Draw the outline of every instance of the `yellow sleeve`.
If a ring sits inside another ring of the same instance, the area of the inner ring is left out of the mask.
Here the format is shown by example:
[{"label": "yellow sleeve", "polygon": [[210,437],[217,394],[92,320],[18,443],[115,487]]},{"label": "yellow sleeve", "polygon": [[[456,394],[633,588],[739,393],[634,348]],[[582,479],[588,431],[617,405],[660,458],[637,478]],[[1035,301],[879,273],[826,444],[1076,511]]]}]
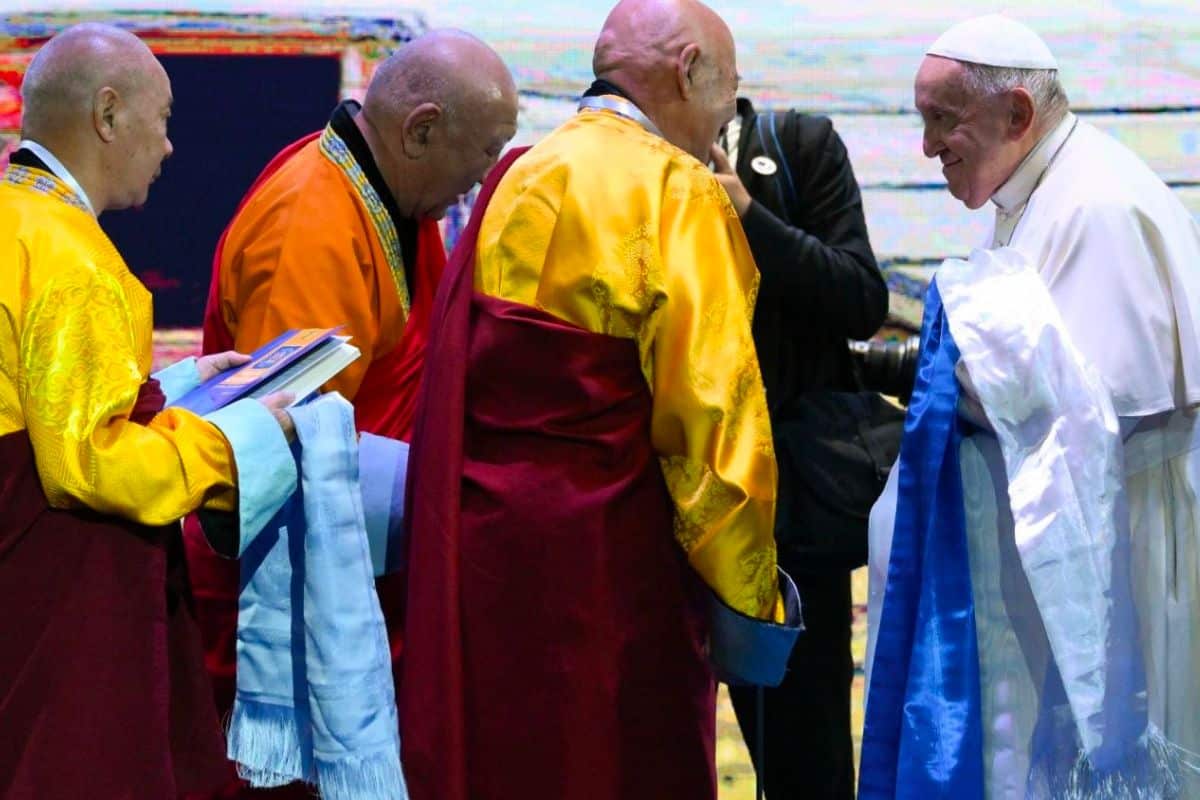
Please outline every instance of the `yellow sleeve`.
[{"label": "yellow sleeve", "polygon": [[344,326],[343,331],[362,355],[331,380],[324,389],[338,392],[352,401],[373,360],[380,332],[373,292],[365,279],[363,263],[368,257],[358,251],[369,246],[354,237],[355,220],[347,219],[324,220],[319,224],[304,218],[303,209],[289,208],[291,219],[248,240],[240,254],[239,274],[224,295],[231,298],[237,313],[235,349],[248,353],[290,329]]},{"label": "yellow sleeve", "polygon": [[172,409],[160,413],[144,426],[129,421],[143,379],[139,367],[136,335],[127,298],[115,278],[101,271],[67,270],[52,278],[30,307],[22,336],[20,402],[43,488],[52,507],[85,507],[150,525],[170,524],[202,505],[218,510],[233,510],[236,506],[235,477],[231,451],[218,429],[187,411]]},{"label": "yellow sleeve", "polygon": [[676,510],[676,536],[697,572],[727,605],[752,617],[782,621],[783,611],[779,596],[773,531],[777,476],[766,400],[751,334],[751,319],[758,274],[737,217],[720,185],[698,164],[670,177],[661,222],[663,298],[637,336],[653,394],[652,436]]}]

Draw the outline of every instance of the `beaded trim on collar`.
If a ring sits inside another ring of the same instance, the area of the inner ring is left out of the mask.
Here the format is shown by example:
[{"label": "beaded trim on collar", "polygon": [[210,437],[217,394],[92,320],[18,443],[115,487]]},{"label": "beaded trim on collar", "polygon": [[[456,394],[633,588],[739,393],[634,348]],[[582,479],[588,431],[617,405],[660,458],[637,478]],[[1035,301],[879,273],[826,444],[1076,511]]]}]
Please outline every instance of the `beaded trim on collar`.
[{"label": "beaded trim on collar", "polygon": [[320,152],[347,176],[365,207],[385,252],[401,306],[406,318],[410,310],[410,301],[400,241],[396,227],[383,202],[346,144],[334,131],[332,125],[327,125],[319,143]]},{"label": "beaded trim on collar", "polygon": [[65,183],[49,172],[20,165],[9,164],[3,175],[3,183],[31,190],[60,200],[90,215],[91,211],[87,204]]}]

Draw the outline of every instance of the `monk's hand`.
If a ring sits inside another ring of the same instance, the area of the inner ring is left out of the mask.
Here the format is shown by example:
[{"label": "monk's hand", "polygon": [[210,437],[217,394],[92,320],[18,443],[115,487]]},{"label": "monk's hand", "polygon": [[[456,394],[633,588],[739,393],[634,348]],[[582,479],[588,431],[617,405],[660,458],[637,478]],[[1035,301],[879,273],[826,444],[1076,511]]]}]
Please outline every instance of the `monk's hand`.
[{"label": "monk's hand", "polygon": [[713,165],[713,171],[716,178],[726,191],[739,217],[744,216],[750,207],[752,199],[749,193],[736,173],[724,149],[718,144],[714,143],[710,150],[710,159]]},{"label": "monk's hand", "polygon": [[234,351],[226,351],[220,353],[202,356],[197,359],[197,366],[202,383],[227,370],[244,364],[250,361],[251,356]]},{"label": "monk's hand", "polygon": [[290,443],[295,439],[295,430],[293,421],[286,408],[295,400],[292,394],[285,392],[277,392],[260,398],[260,402],[272,413],[279,425],[286,439]]}]

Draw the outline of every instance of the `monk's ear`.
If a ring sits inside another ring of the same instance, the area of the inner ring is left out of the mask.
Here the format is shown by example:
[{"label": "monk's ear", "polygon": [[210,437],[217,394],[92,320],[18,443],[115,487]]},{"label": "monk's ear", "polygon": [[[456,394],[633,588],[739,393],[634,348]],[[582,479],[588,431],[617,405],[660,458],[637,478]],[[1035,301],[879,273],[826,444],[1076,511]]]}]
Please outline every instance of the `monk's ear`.
[{"label": "monk's ear", "polygon": [[676,65],[678,89],[683,100],[689,100],[696,89],[699,66],[700,47],[696,44],[691,42],[679,54]]},{"label": "monk's ear", "polygon": [[443,110],[436,104],[427,102],[419,105],[410,112],[403,122],[402,130],[404,151],[407,156],[414,159],[422,157],[430,145],[435,126],[443,116]]},{"label": "monk's ear", "polygon": [[1024,137],[1034,127],[1036,115],[1034,99],[1029,91],[1024,87],[1017,87],[1009,93],[1010,106],[1009,111],[1009,138],[1015,141]]},{"label": "monk's ear", "polygon": [[93,98],[93,124],[98,135],[105,143],[111,143],[116,137],[116,117],[121,107],[121,98],[118,92],[111,87],[105,86],[97,90]]}]

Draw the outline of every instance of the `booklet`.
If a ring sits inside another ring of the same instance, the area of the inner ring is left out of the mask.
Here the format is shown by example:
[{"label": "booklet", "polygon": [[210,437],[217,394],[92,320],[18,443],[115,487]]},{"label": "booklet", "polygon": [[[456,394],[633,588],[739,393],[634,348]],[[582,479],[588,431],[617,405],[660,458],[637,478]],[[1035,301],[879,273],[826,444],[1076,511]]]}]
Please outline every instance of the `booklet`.
[{"label": "booklet", "polygon": [[287,392],[294,395],[293,405],[303,400],[360,356],[360,350],[349,343],[349,337],[338,335],[339,328],[324,329],[296,329],[288,331],[254,351],[249,362],[214,376],[171,404],[202,416],[246,397],[259,398],[275,392]]}]

